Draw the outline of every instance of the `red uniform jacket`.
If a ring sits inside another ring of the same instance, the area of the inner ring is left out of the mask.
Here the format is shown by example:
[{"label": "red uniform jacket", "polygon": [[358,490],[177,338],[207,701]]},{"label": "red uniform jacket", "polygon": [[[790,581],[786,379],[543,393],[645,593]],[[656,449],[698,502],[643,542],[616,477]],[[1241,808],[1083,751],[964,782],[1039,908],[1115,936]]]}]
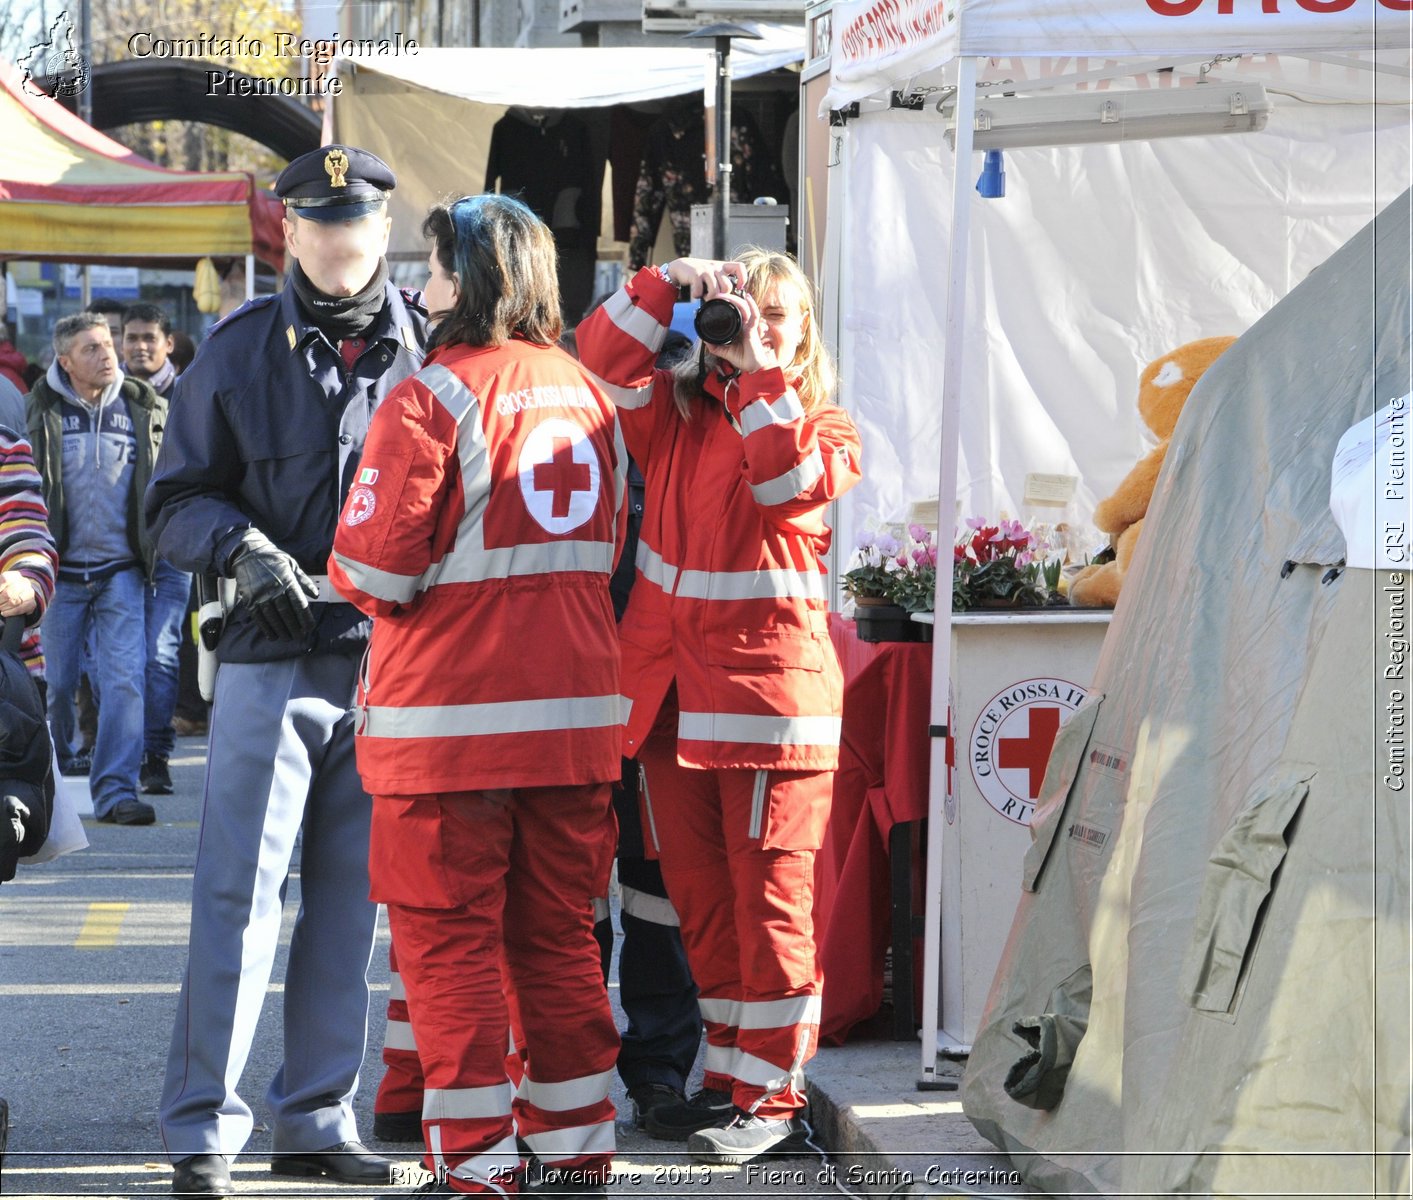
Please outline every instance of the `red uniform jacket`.
[{"label": "red uniform jacket", "polygon": [[680,707],[677,756],[685,766],[829,771],[836,766],[842,697],[842,674],[827,631],[829,583],[822,561],[832,538],[825,516],[827,505],[861,478],[859,437],[849,417],[833,403],[821,403],[807,417],[791,383],[777,368],[707,383],[713,397],[684,422],[674,403],[672,375],[652,367],[670,319],[676,292],[652,270],[644,270],[575,330],[582,363],[599,377],[618,407],[628,447],[647,481],[644,520],[637,556],[638,575],[621,629],[625,697],[631,702],[625,729],[625,754],[636,755],[674,678]]},{"label": "red uniform jacket", "polygon": [[384,401],[372,421],[358,474],[345,503],[329,564],[331,580],[344,597],[375,618],[368,663],[359,691],[358,764],[366,787],[373,794],[398,795],[612,781],[620,776],[618,654],[608,580],[614,565],[626,462],[613,408],[598,386],[562,351],[517,340],[497,348],[444,347]]}]

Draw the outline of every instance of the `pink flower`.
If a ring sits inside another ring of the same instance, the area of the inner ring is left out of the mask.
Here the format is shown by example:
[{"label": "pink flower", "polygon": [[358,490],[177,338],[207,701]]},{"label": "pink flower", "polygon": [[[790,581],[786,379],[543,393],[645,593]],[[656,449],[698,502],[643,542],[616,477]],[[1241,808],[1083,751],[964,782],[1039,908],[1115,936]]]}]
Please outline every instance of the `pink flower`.
[{"label": "pink flower", "polygon": [[1016,562],[1018,567],[1024,568],[1032,562],[1032,555],[1027,551],[1022,551],[1017,557]]},{"label": "pink flower", "polygon": [[920,524],[914,523],[909,525],[909,534],[914,541],[925,544],[930,540],[931,534],[929,530]]}]

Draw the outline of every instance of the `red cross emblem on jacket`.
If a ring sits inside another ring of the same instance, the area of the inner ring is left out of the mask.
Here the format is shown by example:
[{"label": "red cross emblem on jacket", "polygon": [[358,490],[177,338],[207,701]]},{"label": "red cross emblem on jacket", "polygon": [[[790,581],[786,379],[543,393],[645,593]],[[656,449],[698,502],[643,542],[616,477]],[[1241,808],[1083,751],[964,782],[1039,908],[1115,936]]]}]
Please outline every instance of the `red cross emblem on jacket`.
[{"label": "red cross emblem on jacket", "polygon": [[538,524],[554,535],[567,533],[585,523],[595,512],[600,489],[600,469],[598,459],[582,427],[572,421],[555,418],[540,422],[528,435],[522,448],[518,466],[520,488],[529,512]]}]

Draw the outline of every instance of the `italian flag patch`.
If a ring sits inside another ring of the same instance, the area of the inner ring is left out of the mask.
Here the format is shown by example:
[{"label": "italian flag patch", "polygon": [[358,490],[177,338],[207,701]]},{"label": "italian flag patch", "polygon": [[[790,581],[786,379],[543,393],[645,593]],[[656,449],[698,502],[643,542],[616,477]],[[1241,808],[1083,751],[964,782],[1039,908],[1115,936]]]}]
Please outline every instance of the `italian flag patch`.
[{"label": "italian flag patch", "polygon": [[375,483],[379,474],[378,470],[374,468],[361,468],[357,482],[361,484],[370,485]]}]

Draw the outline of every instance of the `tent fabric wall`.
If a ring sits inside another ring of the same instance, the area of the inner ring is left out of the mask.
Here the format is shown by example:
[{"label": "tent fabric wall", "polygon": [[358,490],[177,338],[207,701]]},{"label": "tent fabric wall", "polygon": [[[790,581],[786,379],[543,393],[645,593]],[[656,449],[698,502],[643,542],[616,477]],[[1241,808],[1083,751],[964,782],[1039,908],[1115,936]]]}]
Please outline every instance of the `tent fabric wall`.
[{"label": "tent fabric wall", "polygon": [[[1392,637],[1406,636],[1407,574],[1351,570],[1327,580],[1345,545],[1328,508],[1331,460],[1343,431],[1413,386],[1409,254],[1412,196],[1406,192],[1244,335],[1200,381],[1181,417],[1090,692],[1101,699],[1090,735],[1069,748],[1079,767],[1052,758],[1034,824],[1033,893],[1023,893],[963,1083],[967,1116],[1043,1189],[1134,1195],[1408,1194],[1409,807],[1389,764],[1406,761],[1406,722],[1389,749],[1390,698],[1407,674],[1388,680]],[[1045,1012],[1057,985],[1089,966],[1093,1001],[1061,1101],[1049,1112],[1020,1105],[1005,1094],[1003,1079],[1027,1047],[1010,1031],[1015,1020]]]},{"label": "tent fabric wall", "polygon": [[249,174],[176,172],[156,166],[84,123],[51,99],[23,91],[18,73],[6,63],[0,66],[0,181],[0,257],[77,262],[154,262],[253,253],[278,268],[284,256],[277,201],[257,191]]},{"label": "tent fabric wall", "polygon": [[[1282,101],[1261,134],[1007,152],[1007,196],[974,204],[968,300],[970,339],[961,413],[959,515],[1021,514],[1027,472],[1075,474],[1082,480],[1074,509],[1082,517],[1123,478],[1150,438],[1136,411],[1137,378],[1147,362],[1190,339],[1244,331],[1405,186],[1411,170],[1406,109]],[[848,124],[836,181],[829,220],[841,222],[841,399],[864,433],[865,479],[841,504],[837,541],[847,549],[864,523],[906,516],[910,502],[936,495],[940,427],[941,329],[945,304],[952,157],[943,138],[944,121],[930,108],[867,113]]]}]

